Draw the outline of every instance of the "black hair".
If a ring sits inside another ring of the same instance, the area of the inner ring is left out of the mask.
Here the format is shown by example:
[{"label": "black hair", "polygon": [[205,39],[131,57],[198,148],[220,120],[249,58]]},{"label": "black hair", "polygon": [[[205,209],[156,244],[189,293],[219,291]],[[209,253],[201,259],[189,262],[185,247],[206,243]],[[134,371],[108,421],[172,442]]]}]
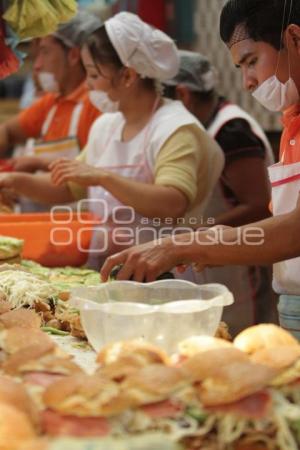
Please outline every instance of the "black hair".
[{"label": "black hair", "polygon": [[212,90],[205,92],[199,92],[195,91],[193,92],[194,96],[195,97],[197,102],[200,104],[211,102],[215,97],[216,96],[216,92],[215,89],[212,89]]},{"label": "black hair", "polygon": [[250,39],[257,41],[262,41],[268,43],[278,50],[282,47],[281,36],[281,32],[285,30],[289,24],[295,24],[300,26],[300,0],[229,0],[222,9],[220,20],[220,33],[221,39],[228,44],[232,36],[237,25],[241,24],[245,26],[245,30]]},{"label": "black hair", "polygon": [[176,98],[176,86],[171,85],[167,85],[163,84],[163,89],[164,97],[169,98],[173,100],[177,99]]},{"label": "black hair", "polygon": [[104,26],[102,26],[91,34],[87,39],[85,44],[89,50],[95,64],[99,63],[104,64],[112,65],[114,68],[119,69],[123,68],[123,65],[118,54],[114,48],[109,38]]},{"label": "black hair", "polygon": [[[106,31],[105,26],[101,26],[88,37],[85,43],[91,55],[95,65],[97,68],[97,63],[110,65],[119,70],[125,67],[124,66],[117,52],[113,46]],[[155,80],[148,78],[142,79],[144,87],[151,90],[155,88]]]}]

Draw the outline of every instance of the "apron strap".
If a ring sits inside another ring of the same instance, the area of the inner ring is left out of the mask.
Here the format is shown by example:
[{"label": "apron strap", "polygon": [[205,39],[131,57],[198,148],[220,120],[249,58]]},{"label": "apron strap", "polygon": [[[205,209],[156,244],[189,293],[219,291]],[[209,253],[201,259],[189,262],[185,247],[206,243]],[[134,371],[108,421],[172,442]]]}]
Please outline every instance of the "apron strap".
[{"label": "apron strap", "polygon": [[[76,136],[81,112],[83,108],[83,103],[79,102],[75,107],[72,113],[69,130],[68,135],[67,137]],[[43,124],[41,132],[41,137],[44,137],[47,133],[56,113],[57,109],[57,105],[54,105],[50,110]]]},{"label": "apron strap", "polygon": [[300,179],[300,174],[296,174],[289,177],[276,181],[271,183],[272,188],[286,184],[296,181]]},{"label": "apron strap", "polygon": [[41,136],[42,138],[46,135],[53,120],[57,109],[57,105],[54,105],[50,110],[43,124],[41,131]]},{"label": "apron strap", "polygon": [[77,136],[77,132],[81,113],[83,108],[83,103],[81,102],[82,103],[78,103],[74,109],[72,115],[69,130],[69,134],[68,132],[69,137],[73,136]]}]

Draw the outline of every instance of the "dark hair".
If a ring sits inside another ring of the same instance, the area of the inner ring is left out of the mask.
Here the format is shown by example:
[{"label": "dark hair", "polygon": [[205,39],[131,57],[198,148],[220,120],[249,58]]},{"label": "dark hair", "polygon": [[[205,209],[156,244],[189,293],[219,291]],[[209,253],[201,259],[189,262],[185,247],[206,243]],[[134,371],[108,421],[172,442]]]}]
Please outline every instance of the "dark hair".
[{"label": "dark hair", "polygon": [[215,97],[216,96],[216,92],[215,89],[212,89],[212,90],[205,92],[198,92],[194,91],[193,94],[199,104],[211,102]]},{"label": "dark hair", "polygon": [[[106,31],[105,26],[102,26],[99,28],[88,37],[85,43],[91,55],[96,66],[98,63],[103,64],[107,64],[112,66],[118,70],[122,69],[124,66],[118,54],[112,44]],[[142,81],[145,88],[151,90],[155,89],[155,80],[148,78],[143,78]]]},{"label": "dark hair", "polygon": [[85,44],[88,48],[91,55],[95,63],[106,64],[114,66],[117,69],[121,69],[123,66],[118,54],[114,48],[109,38],[104,26],[102,26],[91,34],[86,40]]},{"label": "dark hair", "polygon": [[[213,100],[216,94],[216,93],[215,89],[213,89],[207,92],[201,92],[193,90],[191,90],[191,92],[194,98],[198,104],[200,104],[207,103]],[[176,86],[170,85],[163,85],[164,96],[171,99],[175,100],[176,98]]]},{"label": "dark hair", "polygon": [[278,50],[282,47],[281,36],[281,32],[285,30],[290,23],[300,25],[300,4],[299,0],[229,0],[222,9],[220,20],[220,34],[221,38],[225,43],[229,42],[237,25],[244,25],[249,38],[255,41],[262,41],[268,43]]}]

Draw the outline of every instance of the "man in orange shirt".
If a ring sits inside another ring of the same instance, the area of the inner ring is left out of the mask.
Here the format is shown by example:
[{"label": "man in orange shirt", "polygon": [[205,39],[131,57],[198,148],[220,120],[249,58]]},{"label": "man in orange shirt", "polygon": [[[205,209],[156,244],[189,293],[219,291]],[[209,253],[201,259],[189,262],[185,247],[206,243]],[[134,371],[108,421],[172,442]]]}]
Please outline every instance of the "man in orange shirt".
[{"label": "man in orange shirt", "polygon": [[13,160],[14,170],[21,171],[34,172],[38,170],[48,170],[49,161],[61,157],[75,158],[86,143],[89,130],[95,119],[99,116],[99,112],[89,101],[85,83],[86,75],[80,56],[80,48],[89,34],[101,26],[101,22],[95,17],[81,10],[72,20],[65,24],[59,26],[55,33],[40,39],[38,53],[34,65],[34,69],[41,87],[45,94],[28,108],[0,126],[0,153],[3,155],[16,144],[26,144],[24,155]]}]

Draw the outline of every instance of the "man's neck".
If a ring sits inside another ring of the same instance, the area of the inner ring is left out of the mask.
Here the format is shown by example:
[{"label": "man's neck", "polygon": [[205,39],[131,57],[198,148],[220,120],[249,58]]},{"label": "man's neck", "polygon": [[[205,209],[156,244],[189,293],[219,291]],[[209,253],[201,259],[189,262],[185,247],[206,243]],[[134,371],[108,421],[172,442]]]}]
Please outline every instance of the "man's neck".
[{"label": "man's neck", "polygon": [[61,96],[67,96],[71,94],[73,92],[85,81],[86,77],[85,72],[81,71],[76,71],[78,72],[73,72],[61,90]]},{"label": "man's neck", "polygon": [[195,115],[198,119],[203,125],[206,129],[208,127],[214,116],[219,103],[219,97],[217,94],[212,100],[200,106],[198,111],[197,113],[197,108],[194,113]]}]

